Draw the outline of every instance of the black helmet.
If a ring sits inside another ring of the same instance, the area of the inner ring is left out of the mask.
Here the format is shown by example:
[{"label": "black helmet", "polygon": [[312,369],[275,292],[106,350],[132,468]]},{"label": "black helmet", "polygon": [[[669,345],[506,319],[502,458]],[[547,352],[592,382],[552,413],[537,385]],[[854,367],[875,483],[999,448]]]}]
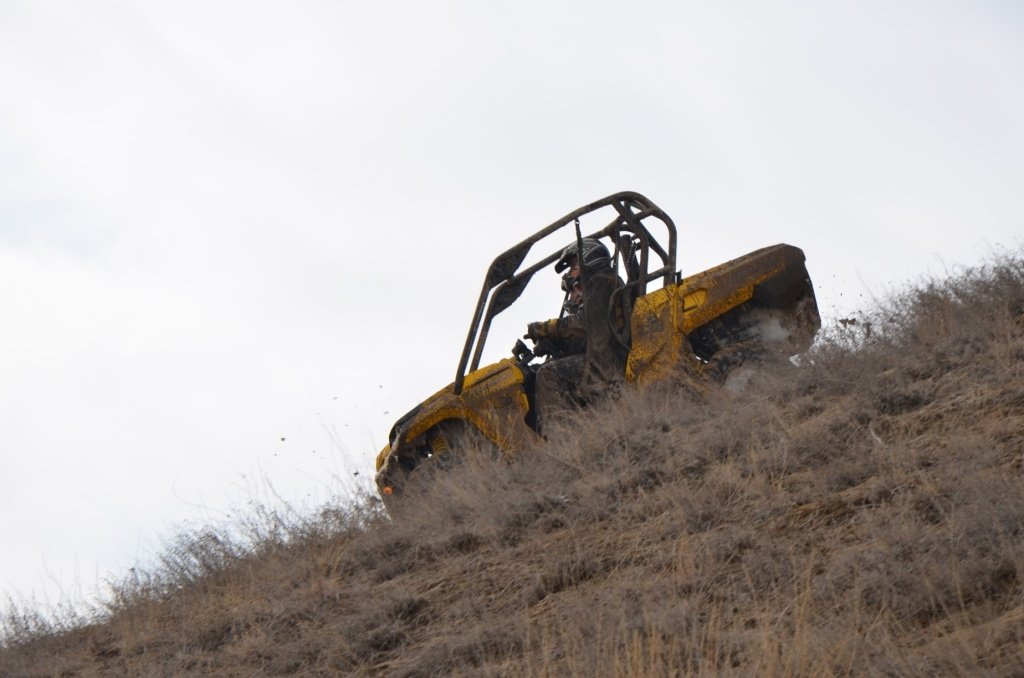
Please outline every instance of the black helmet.
[{"label": "black helmet", "polygon": [[[588,269],[597,267],[601,265],[610,265],[611,259],[610,253],[606,246],[596,239],[587,237],[582,239],[583,257],[583,263]],[[560,273],[570,267],[569,259],[577,256],[578,242],[573,242],[565,248],[555,265],[555,272]]]}]

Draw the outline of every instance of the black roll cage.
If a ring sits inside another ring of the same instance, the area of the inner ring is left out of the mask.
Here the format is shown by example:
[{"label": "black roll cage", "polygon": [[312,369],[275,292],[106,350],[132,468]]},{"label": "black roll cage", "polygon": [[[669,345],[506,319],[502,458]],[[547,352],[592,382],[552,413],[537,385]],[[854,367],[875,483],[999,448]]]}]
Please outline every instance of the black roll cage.
[{"label": "black roll cage", "polygon": [[[639,259],[639,275],[628,284],[636,297],[646,294],[647,283],[662,277],[665,285],[674,282],[677,240],[676,228],[671,218],[651,201],[639,193],[627,191],[617,193],[586,205],[566,215],[502,253],[494,260],[488,269],[458,366],[453,389],[455,395],[461,395],[468,364],[470,372],[478,369],[483,349],[493,319],[518,299],[535,273],[556,261],[561,256],[562,248],[520,271],[519,269],[534,244],[561,229],[574,224],[580,217],[608,206],[616,208],[617,216],[605,227],[587,236],[592,238],[611,237],[615,245],[613,259],[618,274],[619,258],[629,256],[620,249],[621,235],[628,235]],[[663,223],[668,232],[668,246],[667,250],[653,238],[643,221],[651,217]],[[652,251],[659,258],[661,265],[656,269],[648,271]],[[575,233],[565,241],[575,241]]]}]

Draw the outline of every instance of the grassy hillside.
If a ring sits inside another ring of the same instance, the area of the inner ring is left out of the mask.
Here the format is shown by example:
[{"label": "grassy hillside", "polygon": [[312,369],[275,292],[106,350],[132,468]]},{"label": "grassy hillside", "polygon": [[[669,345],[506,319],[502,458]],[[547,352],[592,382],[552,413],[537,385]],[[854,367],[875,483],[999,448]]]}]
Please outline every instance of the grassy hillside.
[{"label": "grassy hillside", "polygon": [[588,412],[509,464],[484,459],[440,475],[391,522],[370,497],[305,518],[257,511],[244,526],[183,536],[167,550],[161,567],[126,578],[93,618],[43,618],[23,610],[6,619],[0,675],[315,675],[319,674],[573,676],[608,675],[1021,674],[1024,651],[1024,261],[1010,256],[986,267],[919,287],[828,334],[800,364],[765,367],[741,393],[702,394],[683,389],[631,394]]}]

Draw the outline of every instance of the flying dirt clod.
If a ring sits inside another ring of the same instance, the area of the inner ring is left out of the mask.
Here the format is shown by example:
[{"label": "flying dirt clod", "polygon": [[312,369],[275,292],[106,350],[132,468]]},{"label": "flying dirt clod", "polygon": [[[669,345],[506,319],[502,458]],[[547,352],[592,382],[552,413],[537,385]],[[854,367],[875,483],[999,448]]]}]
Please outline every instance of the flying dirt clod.
[{"label": "flying dirt clod", "polygon": [[[657,383],[701,388],[724,384],[733,371],[752,357],[772,354],[790,357],[807,349],[821,325],[812,285],[801,249],[784,243],[762,248],[684,279],[676,268],[677,230],[671,218],[646,197],[634,192],[621,192],[591,203],[569,213],[499,255],[488,268],[453,382],[425,400],[397,421],[376,461],[378,490],[389,508],[408,485],[425,476],[423,470],[454,453],[493,448],[507,455],[539,441],[553,399],[537,387],[562,365],[573,378],[564,382],[564,401],[581,406],[621,384],[644,388]],[[563,276],[565,298],[559,319],[531,324],[527,335],[536,342],[533,350],[519,339],[510,357],[480,368],[479,364],[493,319],[518,301],[534,274],[554,263],[558,272],[578,263],[579,278]],[[548,339],[549,329],[571,321],[574,295],[584,290],[577,314],[586,336],[574,351]],[[570,246],[559,249],[526,266],[525,261],[534,244],[563,231]],[[579,219],[610,206],[615,212],[609,224],[584,238]]]}]

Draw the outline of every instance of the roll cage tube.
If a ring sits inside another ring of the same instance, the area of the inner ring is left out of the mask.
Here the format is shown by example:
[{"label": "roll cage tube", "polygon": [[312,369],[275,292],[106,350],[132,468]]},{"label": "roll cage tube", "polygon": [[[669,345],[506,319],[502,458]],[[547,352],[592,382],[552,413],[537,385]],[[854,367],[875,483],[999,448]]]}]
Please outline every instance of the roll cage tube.
[{"label": "roll cage tube", "polygon": [[[670,217],[642,194],[627,191],[614,194],[579,208],[542,229],[499,255],[488,268],[457,370],[453,387],[454,396],[462,393],[467,365],[471,371],[478,369],[483,349],[493,318],[510,306],[522,293],[535,273],[556,261],[561,254],[562,248],[526,268],[519,270],[533,245],[557,231],[570,225],[579,217],[612,205],[618,214],[607,226],[585,237],[598,238],[610,236],[616,245],[615,257],[617,266],[619,234],[627,233],[639,240],[639,276],[628,284],[637,286],[636,297],[646,293],[646,284],[662,276],[665,285],[674,282],[677,239],[676,227]],[[667,250],[651,236],[643,221],[649,218],[658,219],[668,230],[668,245]],[[660,259],[661,266],[648,272],[651,251]]]}]

